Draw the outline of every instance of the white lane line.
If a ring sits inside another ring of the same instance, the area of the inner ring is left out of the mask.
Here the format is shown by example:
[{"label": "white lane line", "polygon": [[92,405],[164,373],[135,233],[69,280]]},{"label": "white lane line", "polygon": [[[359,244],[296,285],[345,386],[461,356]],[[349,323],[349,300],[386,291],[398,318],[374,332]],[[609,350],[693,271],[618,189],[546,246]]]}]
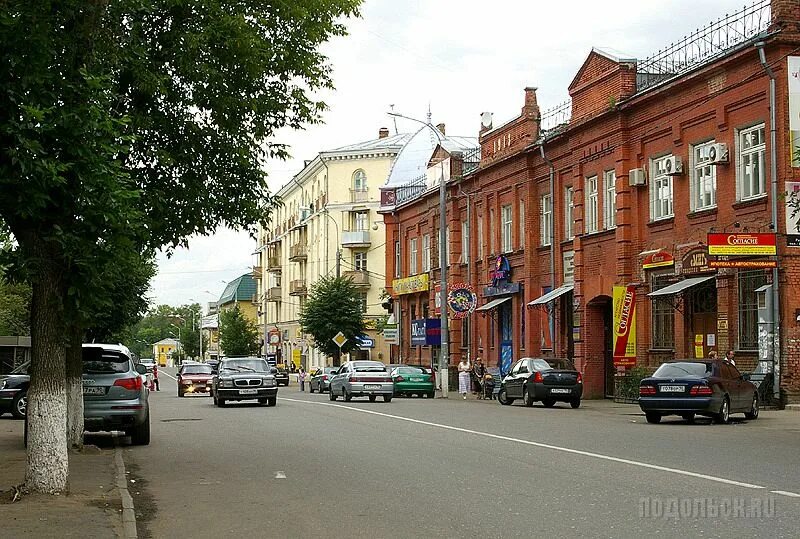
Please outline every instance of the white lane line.
[{"label": "white lane line", "polygon": [[287,477],[284,471],[276,471],[275,475],[275,479],[286,479]]},{"label": "white lane line", "polygon": [[772,490],[771,493],[777,494],[790,497],[799,498],[800,498],[800,493],[796,493],[792,492],[777,490]]},{"label": "white lane line", "polygon": [[177,381],[176,377],[174,377],[167,373],[163,371],[159,371],[160,376],[161,375],[164,375],[171,379],[175,381]]},{"label": "white lane line", "polygon": [[650,469],[685,476],[751,489],[765,489],[766,487],[699,473],[673,468],[596,453],[516,438],[431,422],[342,405],[322,402],[309,401],[289,398],[283,398],[284,400],[308,404],[334,407],[428,426],[490,438],[512,442],[572,454]]}]

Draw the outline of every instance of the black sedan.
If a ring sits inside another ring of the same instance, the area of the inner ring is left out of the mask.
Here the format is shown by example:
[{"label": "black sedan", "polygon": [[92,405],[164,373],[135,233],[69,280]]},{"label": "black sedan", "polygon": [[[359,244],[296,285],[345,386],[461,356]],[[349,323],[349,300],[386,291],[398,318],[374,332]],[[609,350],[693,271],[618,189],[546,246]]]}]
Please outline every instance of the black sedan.
[{"label": "black sedan", "polygon": [[278,385],[289,386],[289,372],[285,368],[278,366],[274,375]]},{"label": "black sedan", "polygon": [[11,413],[16,419],[24,419],[26,414],[27,402],[27,392],[30,382],[30,377],[28,373],[28,369],[30,364],[26,362],[15,369],[9,374],[0,376],[0,416],[4,413]]},{"label": "black sedan", "polygon": [[522,399],[524,404],[530,407],[536,401],[541,401],[545,407],[552,407],[557,402],[569,402],[573,409],[580,406],[583,388],[582,375],[574,369],[555,369],[547,360],[538,358],[522,358],[513,365],[510,372],[502,381],[497,400],[503,405],[510,405],[517,399]]},{"label": "black sedan", "polygon": [[664,415],[678,415],[691,422],[696,415],[708,416],[720,423],[727,423],[731,413],[743,413],[747,419],[757,419],[759,412],[759,404],[756,386],[737,370],[735,366],[724,360],[671,361],[661,365],[652,376],[644,379],[640,382],[639,395],[639,404],[649,423],[659,423]]},{"label": "black sedan", "polygon": [[316,370],[311,376],[309,384],[309,390],[312,394],[316,391],[322,392],[329,390],[330,384],[330,378],[338,371],[338,367],[324,367]]}]

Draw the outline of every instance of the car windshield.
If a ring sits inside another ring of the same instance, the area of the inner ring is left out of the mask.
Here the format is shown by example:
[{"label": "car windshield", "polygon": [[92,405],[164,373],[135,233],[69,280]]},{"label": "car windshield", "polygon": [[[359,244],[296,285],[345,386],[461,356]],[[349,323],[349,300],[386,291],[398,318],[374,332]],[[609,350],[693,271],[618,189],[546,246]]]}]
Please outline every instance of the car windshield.
[{"label": "car windshield", "polygon": [[711,364],[702,362],[679,362],[677,363],[666,363],[661,365],[654,374],[653,377],[660,378],[697,377],[707,377],[711,372]]},{"label": "car windshield", "polygon": [[185,374],[211,374],[212,370],[211,366],[207,365],[193,365],[189,366],[184,366],[182,373]]},{"label": "car windshield", "polygon": [[221,364],[221,371],[234,372],[269,372],[269,368],[265,360],[259,359],[240,359],[238,360],[229,360]]},{"label": "car windshield", "polygon": [[88,347],[82,349],[83,363],[83,373],[106,373],[110,374],[117,373],[123,373],[129,371],[130,358],[124,354],[114,351]]},{"label": "car windshield", "polygon": [[383,364],[375,362],[355,362],[354,365],[354,370],[357,372],[386,372],[386,368]]}]

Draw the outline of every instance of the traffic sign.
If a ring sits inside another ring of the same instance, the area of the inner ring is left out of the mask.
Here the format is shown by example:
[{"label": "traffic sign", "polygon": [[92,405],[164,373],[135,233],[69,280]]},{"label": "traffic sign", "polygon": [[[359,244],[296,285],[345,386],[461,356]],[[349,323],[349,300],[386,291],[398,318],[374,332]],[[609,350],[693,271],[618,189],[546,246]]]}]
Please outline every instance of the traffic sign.
[{"label": "traffic sign", "polygon": [[340,331],[332,338],[333,341],[340,349],[348,340],[344,334]]}]

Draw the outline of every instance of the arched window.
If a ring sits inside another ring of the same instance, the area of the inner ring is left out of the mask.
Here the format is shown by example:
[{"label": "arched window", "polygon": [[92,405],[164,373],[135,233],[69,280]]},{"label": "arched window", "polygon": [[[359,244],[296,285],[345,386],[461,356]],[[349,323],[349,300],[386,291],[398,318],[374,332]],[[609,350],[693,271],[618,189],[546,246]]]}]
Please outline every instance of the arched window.
[{"label": "arched window", "polygon": [[361,169],[359,169],[354,172],[353,177],[353,191],[367,191],[367,180],[365,172]]}]

